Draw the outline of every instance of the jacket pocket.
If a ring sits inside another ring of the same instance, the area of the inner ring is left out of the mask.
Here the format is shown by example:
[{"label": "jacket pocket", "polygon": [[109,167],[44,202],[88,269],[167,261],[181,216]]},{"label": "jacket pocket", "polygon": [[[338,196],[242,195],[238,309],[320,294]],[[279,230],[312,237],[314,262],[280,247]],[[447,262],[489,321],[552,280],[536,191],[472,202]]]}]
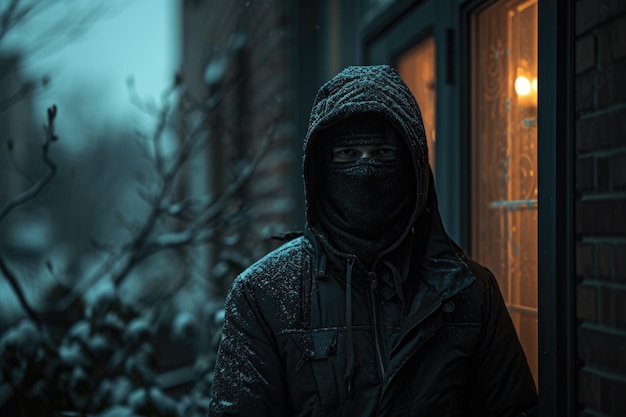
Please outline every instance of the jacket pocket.
[{"label": "jacket pocket", "polygon": [[335,354],[337,350],[338,340],[338,329],[325,329],[323,330],[318,330],[308,331],[298,337],[299,345],[302,355],[301,361],[298,366],[302,366],[303,362],[326,360],[330,356]]},{"label": "jacket pocket", "polygon": [[340,347],[343,342],[343,334],[336,328],[328,328],[293,332],[290,336],[292,340],[298,347],[299,358],[295,367],[287,372],[293,372],[295,381],[299,379],[298,375],[312,373],[323,410],[337,410],[341,405],[341,399],[346,397],[346,389],[343,377],[345,370],[345,358]]}]

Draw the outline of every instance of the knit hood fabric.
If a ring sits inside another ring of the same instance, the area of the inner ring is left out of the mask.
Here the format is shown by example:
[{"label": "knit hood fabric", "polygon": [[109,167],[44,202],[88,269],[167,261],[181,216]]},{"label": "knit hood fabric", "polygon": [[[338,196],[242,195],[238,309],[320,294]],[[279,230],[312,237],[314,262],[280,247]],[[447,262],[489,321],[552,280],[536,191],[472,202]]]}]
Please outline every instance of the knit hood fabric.
[{"label": "knit hood fabric", "polygon": [[390,122],[404,137],[414,160],[421,184],[418,205],[421,211],[426,203],[429,180],[428,153],[425,133],[421,113],[412,93],[394,69],[386,64],[377,66],[356,66],[348,67],[331,79],[321,87],[314,101],[304,145],[304,168],[305,190],[307,198],[307,221],[310,221],[310,203],[315,197],[315,188],[314,177],[316,168],[309,158],[317,134],[322,130],[340,121],[361,113],[372,112],[378,114]]},{"label": "knit hood fabric", "polygon": [[412,93],[393,67],[386,65],[347,67],[321,87],[314,101],[304,145],[304,156],[303,165],[306,205],[307,228],[314,236],[322,250],[351,256],[333,246],[320,224],[317,201],[322,198],[323,182],[321,178],[323,160],[319,155],[324,130],[351,117],[365,113],[373,113],[384,118],[399,132],[405,142],[413,164],[414,178],[415,207],[405,224],[400,227],[395,242],[378,255],[379,259],[391,252],[414,233],[417,240],[416,245],[424,258],[422,266],[423,277],[442,293],[455,292],[469,284],[470,278],[456,279],[468,275],[459,249],[447,236],[440,218],[432,174],[428,162],[427,143],[420,109]]}]

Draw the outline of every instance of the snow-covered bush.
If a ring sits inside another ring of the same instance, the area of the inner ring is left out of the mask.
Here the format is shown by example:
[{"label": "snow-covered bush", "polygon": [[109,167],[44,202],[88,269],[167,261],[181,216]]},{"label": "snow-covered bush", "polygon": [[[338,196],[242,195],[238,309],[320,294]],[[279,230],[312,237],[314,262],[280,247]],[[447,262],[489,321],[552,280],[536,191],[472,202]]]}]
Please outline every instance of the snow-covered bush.
[{"label": "snow-covered bush", "polygon": [[[152,109],[157,120],[155,133],[141,137],[141,144],[154,169],[139,191],[147,206],[142,216],[128,223],[126,238],[107,243],[93,242],[103,251],[96,266],[83,270],[87,275],[73,278],[70,285],[59,282],[49,288],[36,308],[23,287],[23,271],[14,269],[0,249],[0,279],[6,279],[15,294],[23,313],[20,321],[6,328],[0,336],[0,415],[36,417],[54,415],[62,416],[125,417],[130,416],[189,417],[206,415],[216,353],[223,317],[223,294],[215,294],[215,288],[225,288],[231,278],[249,262],[249,254],[238,253],[230,238],[222,248],[229,248],[223,257],[217,256],[214,266],[204,265],[205,277],[188,261],[209,243],[219,247],[220,236],[233,236],[238,229],[245,226],[247,213],[239,195],[251,175],[269,140],[246,160],[236,162],[230,185],[218,195],[184,195],[180,186],[186,162],[211,138],[201,132],[208,127],[211,106],[187,100],[181,81],[178,77],[169,95],[177,107],[166,101],[159,110]],[[45,188],[55,175],[57,166],[49,154],[50,147],[59,139],[55,131],[56,107],[50,107],[42,156],[46,172],[26,190],[0,208],[0,224]],[[164,129],[176,120],[182,107],[186,115],[197,112],[179,142],[166,148],[161,146]]]}]

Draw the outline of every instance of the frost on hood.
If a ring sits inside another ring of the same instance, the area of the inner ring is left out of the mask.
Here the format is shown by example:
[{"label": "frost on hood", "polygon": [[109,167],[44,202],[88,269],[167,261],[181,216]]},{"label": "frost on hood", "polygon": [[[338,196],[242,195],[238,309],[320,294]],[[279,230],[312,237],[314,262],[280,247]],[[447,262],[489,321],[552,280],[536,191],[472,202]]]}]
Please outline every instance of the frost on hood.
[{"label": "frost on hood", "polygon": [[314,169],[309,157],[311,145],[319,131],[353,115],[368,112],[376,113],[392,123],[406,141],[416,166],[418,176],[421,180],[419,204],[421,210],[425,207],[429,187],[430,173],[427,144],[421,113],[413,95],[394,68],[386,64],[376,66],[358,66],[348,67],[323,85],[318,92],[314,102],[304,143],[304,168],[307,220],[310,224],[310,203],[315,198]]}]

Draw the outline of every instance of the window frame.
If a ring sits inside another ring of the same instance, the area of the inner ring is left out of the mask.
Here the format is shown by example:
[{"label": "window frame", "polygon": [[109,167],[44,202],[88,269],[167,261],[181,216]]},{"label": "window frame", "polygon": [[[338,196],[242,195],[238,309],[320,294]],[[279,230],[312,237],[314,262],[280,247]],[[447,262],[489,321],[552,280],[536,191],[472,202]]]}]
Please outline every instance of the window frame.
[{"label": "window frame", "polygon": [[[538,327],[539,351],[538,368],[539,416],[576,415],[577,404],[576,329],[574,254],[574,177],[573,104],[573,7],[568,0],[538,0],[538,29],[539,33],[538,58],[538,137],[537,141],[538,175]],[[461,73],[465,77],[461,81],[461,106],[470,106],[470,36],[461,36]],[[461,3],[460,34],[470,35],[470,16],[477,8],[486,6],[498,0],[468,0]],[[462,117],[462,132],[469,132],[470,117]]]},{"label": "window frame", "polygon": [[437,146],[447,151],[435,153],[435,172],[440,213],[449,235],[463,247],[468,247],[469,201],[467,191],[468,180],[466,174],[469,162],[463,157],[470,150],[461,139],[459,108],[458,66],[455,66],[458,41],[458,6],[459,0],[427,0],[415,1],[397,0],[392,2],[376,17],[363,26],[361,33],[363,51],[361,55],[365,65],[386,63],[392,65],[399,56],[421,41],[433,35],[435,41],[436,65],[436,77],[437,81],[436,94],[435,126],[437,126]]},{"label": "window frame", "polygon": [[538,259],[539,263],[539,374],[540,416],[577,415],[576,317],[575,302],[576,287],[574,262],[575,258],[574,245],[575,240],[574,213],[575,190],[574,173],[575,148],[573,131],[574,121],[573,105],[574,33],[574,2],[567,0],[539,0],[539,17],[538,116],[539,211],[538,215],[539,249]]},{"label": "window frame", "polygon": [[[484,148],[485,144],[480,142],[475,136],[475,128],[472,124],[472,118],[477,115],[470,110],[477,107],[476,97],[472,97],[475,92],[471,90],[475,84],[475,79],[472,78],[476,70],[476,64],[475,57],[471,57],[471,51],[475,49],[475,45],[473,43],[478,41],[474,33],[479,26],[472,22],[482,13],[487,11],[494,6],[498,6],[498,3],[510,3],[515,2],[518,6],[521,3],[528,3],[528,0],[495,0],[483,1],[474,1],[463,16],[466,24],[463,29],[465,44],[461,47],[465,53],[462,62],[466,66],[464,86],[464,101],[467,111],[461,111],[466,121],[466,133],[468,152],[469,167],[466,175],[469,180],[469,198],[473,203],[477,193],[481,197],[480,201],[484,198],[485,190],[479,190],[475,189],[475,174],[479,177],[484,174],[486,169],[487,175],[491,177],[492,173],[489,169],[482,166],[477,166],[475,159],[475,147],[478,142],[478,149]],[[522,317],[529,317],[520,310],[520,306],[515,302],[509,298],[508,290],[513,283],[520,284],[521,282],[516,279],[511,282],[506,270],[499,269],[498,263],[492,265],[488,263],[486,265],[493,269],[498,279],[501,291],[513,320],[521,342],[525,349],[531,349],[529,343],[537,341],[539,329],[538,317],[539,315],[538,311],[533,315],[537,322],[536,337],[530,336],[532,340],[525,339],[524,328],[523,321],[520,316],[516,318],[516,314],[521,314]],[[485,229],[481,230],[473,230],[469,240],[471,243],[467,248],[472,256],[480,261],[487,261],[489,258],[489,254],[485,260],[485,251],[477,247],[475,238],[480,234],[485,232]],[[533,372],[533,376],[538,380],[539,356],[539,346],[537,345],[533,352],[526,351],[526,355]],[[469,230],[472,230],[474,225],[477,224],[489,230],[490,226],[482,223],[476,223],[474,216],[477,212],[472,211],[477,208],[472,204],[469,211]],[[513,218],[516,212],[508,212],[504,211],[500,213],[509,221],[515,223]],[[529,214],[531,210],[535,212],[537,216],[537,227],[538,225],[538,197],[536,206],[524,213]],[[539,308],[538,304],[539,280],[537,275],[536,299],[537,303],[535,308]],[[535,166],[537,171],[537,187],[539,186],[540,176],[538,175],[538,154],[535,160],[537,163]],[[509,249],[510,242],[500,241],[500,244]],[[502,256],[511,262],[510,253]],[[519,264],[522,258],[516,258],[512,262]],[[515,183],[514,175],[511,171],[511,182]],[[507,125],[507,130],[513,129],[513,125]],[[507,49],[514,48],[512,44],[508,44]],[[508,162],[513,166],[515,158]],[[512,142],[523,141],[521,137]],[[481,160],[485,155],[480,151]],[[535,144],[538,140],[538,130],[536,131],[537,137]],[[511,230],[509,225],[508,231],[514,234]],[[536,240],[538,245],[539,238],[537,235]],[[513,235],[508,238],[514,240]],[[484,205],[484,201],[479,204]],[[490,233],[489,238],[493,238]],[[513,145],[508,143],[506,146]],[[538,270],[538,259],[536,259],[537,263]],[[538,9],[538,0],[536,3]],[[511,55],[514,53],[511,49]],[[522,279],[526,277],[525,274]]]},{"label": "window frame", "polygon": [[[538,76],[538,230],[539,412],[540,416],[575,415],[577,406],[576,321],[575,301],[576,287],[574,262],[575,258],[574,209],[575,193],[574,184],[573,85],[574,5],[568,0],[538,0],[539,25]],[[393,31],[400,21],[414,18],[431,20],[430,33],[435,35],[437,52],[437,79],[448,81],[437,85],[437,109],[438,143],[445,139],[446,159],[442,159],[444,152],[437,152],[438,188],[442,210],[456,209],[448,214],[444,220],[463,247],[468,247],[471,234],[469,208],[469,143],[470,121],[467,109],[470,104],[469,52],[470,14],[495,0],[441,0],[435,8],[433,0],[413,1],[398,0],[393,2],[377,17],[363,26],[361,37],[363,63],[393,63],[392,54],[385,61],[372,52],[372,45],[386,32]],[[394,44],[404,47],[418,36],[425,37],[424,32],[402,33],[396,29]],[[442,35],[449,30],[453,31],[451,41]],[[448,76],[451,71],[454,75],[451,82]],[[446,123],[440,121],[445,113]],[[425,17],[424,10],[429,10],[429,15]],[[399,50],[386,52],[398,54]]]}]

